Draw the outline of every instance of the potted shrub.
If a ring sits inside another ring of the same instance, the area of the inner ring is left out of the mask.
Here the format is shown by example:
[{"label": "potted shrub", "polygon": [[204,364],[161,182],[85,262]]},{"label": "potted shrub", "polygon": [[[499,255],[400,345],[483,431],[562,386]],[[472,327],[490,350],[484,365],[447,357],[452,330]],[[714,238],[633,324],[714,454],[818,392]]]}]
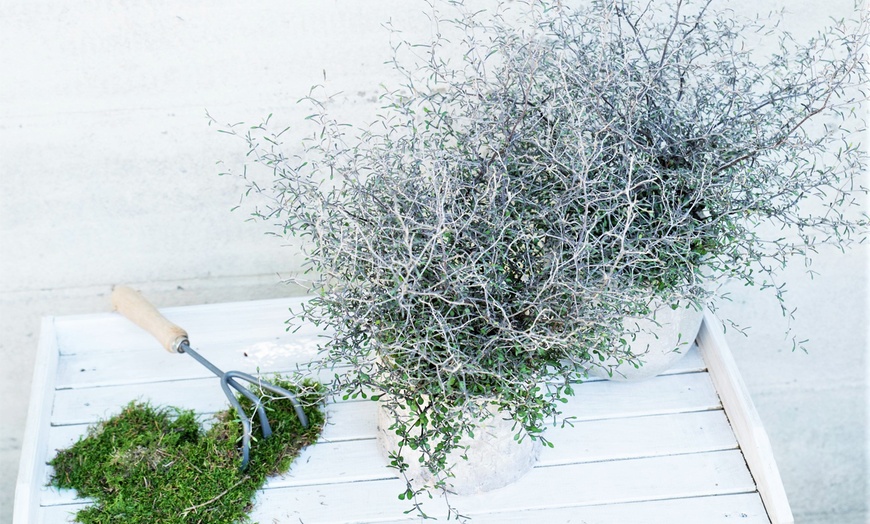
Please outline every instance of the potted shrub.
[{"label": "potted shrub", "polygon": [[[336,368],[335,391],[382,400],[395,445],[390,461],[410,482],[402,497],[415,498],[421,486],[412,482],[428,471],[435,486],[456,490],[452,469],[486,419],[506,420],[517,441],[547,443],[543,428],[557,420],[558,406],[590,368],[622,363],[642,368],[644,356],[631,342],[651,329],[625,319],[642,318],[658,307],[700,310],[711,295],[707,280],[734,278],[753,284],[769,277],[792,255],[806,256],[819,241],[847,245],[867,221],[847,213],[862,191],[851,184],[864,166],[864,155],[836,124],[812,129],[808,123],[824,116],[847,118],[864,96],[854,89],[866,81],[867,21],[849,29],[837,22],[818,39],[798,46],[784,34],[778,54],[759,58],[742,46],[747,34],[756,34],[764,25],[737,21],[732,13],[714,11],[709,1],[691,5],[678,1],[638,6],[614,0],[575,9],[556,3],[531,1],[490,12],[465,12],[449,17],[462,51],[453,55],[441,39],[422,47],[424,59],[410,67],[396,60],[409,82],[382,97],[384,109],[372,125],[354,135],[327,115],[328,99],[306,98],[317,109],[310,119],[320,131],[290,151],[270,124],[223,129],[244,139],[253,163],[267,168],[266,182],[253,180],[250,189],[269,197],[255,214],[277,223],[282,234],[304,236],[314,298],[300,316],[334,332],[323,348],[322,366],[348,365],[346,373]],[[816,197],[831,202],[823,214],[814,214],[801,204]],[[682,342],[692,342],[698,325],[676,329]],[[769,236],[761,226],[772,225],[795,234]]]},{"label": "potted shrub", "polygon": [[[571,207],[554,208],[550,199],[562,197],[534,174],[515,167],[491,154],[480,154],[485,146],[465,130],[439,125],[419,125],[415,111],[441,118],[425,101],[401,99],[391,125],[382,133],[367,132],[353,145],[341,143],[341,128],[334,122],[317,117],[326,132],[297,159],[284,155],[276,145],[279,138],[260,125],[244,133],[257,162],[274,170],[278,201],[261,215],[280,220],[285,230],[312,239],[305,259],[316,274],[310,306],[300,313],[304,319],[331,328],[331,337],[324,345],[323,366],[349,365],[350,372],[337,374],[333,387],[351,397],[366,396],[383,401],[382,428],[394,447],[390,452],[392,465],[407,475],[409,499],[421,488],[419,481],[462,493],[498,487],[517,471],[531,466],[545,427],[556,419],[558,402],[572,392],[570,384],[580,378],[593,352],[609,354],[624,315],[635,307],[628,294],[610,292],[601,277],[577,259],[597,250],[598,236],[575,235],[571,243],[542,234],[541,224],[558,220],[557,213],[574,213]],[[504,453],[492,451],[483,459],[497,478],[455,480],[456,451],[474,461],[482,453],[465,453],[476,433],[495,431],[494,427],[480,428],[487,419],[502,427],[516,457],[498,469],[489,460],[503,459]],[[323,183],[323,172],[329,172],[332,184]]]}]

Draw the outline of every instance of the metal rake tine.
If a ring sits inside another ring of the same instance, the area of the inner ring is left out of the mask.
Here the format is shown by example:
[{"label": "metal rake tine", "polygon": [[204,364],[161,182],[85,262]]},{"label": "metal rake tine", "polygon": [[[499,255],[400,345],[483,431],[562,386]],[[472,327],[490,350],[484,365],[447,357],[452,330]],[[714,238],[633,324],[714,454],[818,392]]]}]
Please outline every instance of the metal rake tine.
[{"label": "metal rake tine", "polygon": [[250,443],[252,432],[251,423],[244,409],[230,388],[227,380],[224,376],[220,381],[221,386],[225,393],[231,404],[236,410],[243,426],[242,463],[239,470],[245,471],[249,463],[250,447]]},{"label": "metal rake tine", "polygon": [[302,406],[298,400],[295,394],[286,389],[244,372],[236,371],[229,371],[224,374],[231,378],[239,378],[267,390],[271,391],[284,397],[290,401],[299,420],[303,427],[306,428],[309,426],[309,422]]},{"label": "metal rake tine", "polygon": [[[231,372],[224,373],[222,380],[226,382],[232,387],[251,401],[255,408],[261,424],[261,428],[264,438],[270,437],[272,433],[271,427],[266,414],[261,398],[250,390],[232,378],[238,376],[239,372]],[[246,380],[244,376],[239,376],[240,379]]]}]

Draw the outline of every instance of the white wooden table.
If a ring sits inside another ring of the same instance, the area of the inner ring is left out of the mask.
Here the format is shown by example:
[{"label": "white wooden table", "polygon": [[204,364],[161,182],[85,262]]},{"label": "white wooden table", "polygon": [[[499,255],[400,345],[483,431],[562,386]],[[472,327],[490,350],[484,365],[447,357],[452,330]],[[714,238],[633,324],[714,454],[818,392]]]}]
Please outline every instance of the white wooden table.
[{"label": "white wooden table", "polygon": [[[513,485],[481,495],[452,498],[452,502],[477,523],[763,523],[786,524],[793,521],[766,435],[727,348],[717,320],[708,313],[696,345],[674,370],[653,379],[630,384],[591,380],[576,387],[576,395],[564,408],[564,415],[576,417],[574,425],[548,431],[555,448],[545,448],[536,467]],[[49,471],[45,461],[83,435],[88,425],[115,413],[131,400],[139,399],[211,413],[226,408],[227,402],[214,377],[190,357],[166,353],[150,336],[116,313],[44,318],[15,499],[14,524],[67,522],[86,502],[75,498],[75,492],[46,487]],[[284,477],[271,479],[258,497],[252,518],[260,523],[388,523],[414,520],[403,513],[410,506],[397,498],[403,486],[376,450],[375,404],[369,401],[331,402],[327,407],[328,423],[319,442],[305,450]],[[163,309],[165,316],[189,331],[192,345],[224,370],[286,372],[313,358],[321,332],[309,325],[294,333],[284,330],[289,307],[299,308],[300,298]],[[445,505],[436,498],[423,506],[431,514],[440,515]]]}]

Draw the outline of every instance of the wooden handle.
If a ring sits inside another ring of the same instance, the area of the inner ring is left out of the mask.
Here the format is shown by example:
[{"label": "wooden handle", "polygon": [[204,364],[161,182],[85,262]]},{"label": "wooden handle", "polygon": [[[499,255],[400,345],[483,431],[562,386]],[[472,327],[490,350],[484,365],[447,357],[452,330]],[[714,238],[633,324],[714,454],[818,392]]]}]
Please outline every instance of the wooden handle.
[{"label": "wooden handle", "polygon": [[180,344],[188,340],[188,335],[186,331],[168,320],[149,302],[137,291],[125,286],[115,286],[111,295],[111,300],[115,309],[127,318],[148,332],[158,340],[166,350],[172,353],[179,353]]}]

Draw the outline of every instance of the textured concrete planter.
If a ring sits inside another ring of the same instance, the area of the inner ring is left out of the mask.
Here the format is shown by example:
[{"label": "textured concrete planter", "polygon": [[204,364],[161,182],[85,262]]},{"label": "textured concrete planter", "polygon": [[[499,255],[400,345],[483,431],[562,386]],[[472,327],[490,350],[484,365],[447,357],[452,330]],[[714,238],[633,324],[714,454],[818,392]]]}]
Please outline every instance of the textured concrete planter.
[{"label": "textured concrete planter", "polygon": [[[453,478],[445,478],[448,491],[459,495],[468,495],[485,492],[511,484],[530,470],[537,461],[541,448],[541,441],[525,438],[519,443],[513,438],[517,431],[512,420],[506,418],[505,414],[492,411],[493,415],[477,425],[473,439],[466,437],[461,441],[460,446],[469,446],[467,452],[456,450],[448,457],[448,464],[452,464]],[[389,457],[390,453],[398,451],[399,437],[390,428],[395,422],[394,415],[382,403],[378,410],[378,444],[384,457]],[[421,455],[418,451],[406,448],[402,450],[403,459],[410,465],[406,475],[415,488],[434,485],[438,479],[418,461]],[[464,453],[468,460],[461,458]]]},{"label": "textured concrete planter", "polygon": [[645,318],[629,317],[622,322],[625,328],[636,334],[631,343],[631,352],[644,364],[639,368],[635,368],[632,364],[624,362],[620,364],[614,357],[589,369],[589,374],[601,378],[619,381],[639,380],[656,376],[668,369],[687,353],[699,331],[703,317],[703,310],[696,309],[689,301],[681,301],[676,309],[657,301],[657,305],[650,316]]}]

